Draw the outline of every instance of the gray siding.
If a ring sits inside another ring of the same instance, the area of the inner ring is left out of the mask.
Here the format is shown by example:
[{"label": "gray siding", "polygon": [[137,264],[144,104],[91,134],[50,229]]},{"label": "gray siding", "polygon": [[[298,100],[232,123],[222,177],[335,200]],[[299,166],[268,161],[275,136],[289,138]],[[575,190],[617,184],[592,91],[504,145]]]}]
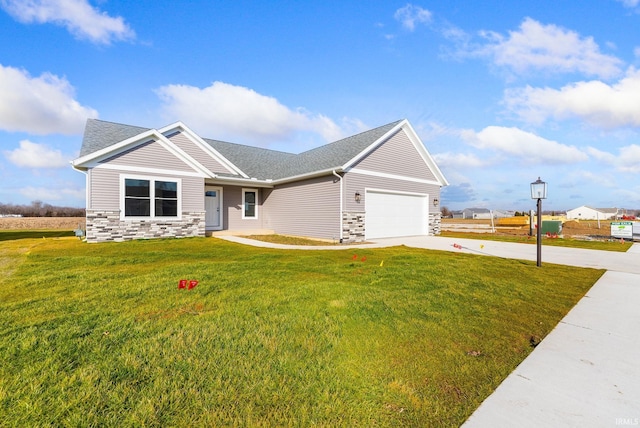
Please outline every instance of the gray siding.
[{"label": "gray siding", "polygon": [[341,218],[339,199],[340,187],[335,176],[330,175],[278,186],[273,189],[263,189],[263,207],[264,227],[280,234],[303,236],[327,239],[340,238]]},{"label": "gray siding", "polygon": [[95,210],[118,210],[120,207],[120,175],[139,175],[151,177],[160,177],[181,179],[182,185],[182,212],[204,211],[204,179],[197,177],[187,177],[168,174],[144,174],[134,173],[130,171],[123,171],[108,169],[98,167],[90,170],[90,180],[89,199],[87,202],[87,208]]},{"label": "gray siding", "polygon": [[167,169],[182,171],[193,171],[193,169],[180,160],[157,142],[153,141],[149,141],[102,161],[101,163],[108,163],[112,165],[118,165],[140,167],[147,167],[152,166]]},{"label": "gray siding", "polygon": [[232,173],[228,170],[220,163],[205,152],[186,136],[182,131],[169,137],[171,141],[202,165],[214,173],[222,173],[229,174]]},{"label": "gray siding", "polygon": [[119,193],[120,189],[119,178],[121,171],[102,169],[98,167],[90,170],[89,191],[89,199],[87,202],[87,209],[96,210],[119,210]]},{"label": "gray siding", "polygon": [[196,177],[177,177],[182,179],[182,211],[187,212],[196,211],[200,212],[205,210],[204,203],[204,194],[205,188],[203,179]]},{"label": "gray siding", "polygon": [[409,139],[404,130],[400,130],[353,167],[373,171],[405,176],[427,180],[436,180],[435,176],[423,159],[415,147]]},{"label": "gray siding", "polygon": [[243,210],[242,201],[242,189],[253,189],[253,187],[247,186],[243,187],[233,186],[224,186],[222,195],[223,201],[223,215],[222,224],[224,230],[239,230],[262,229],[263,225],[264,211],[262,202],[264,189],[256,189],[258,192],[258,201],[257,205],[258,215],[257,219],[242,219]]},{"label": "gray siding", "polygon": [[[344,211],[364,212],[366,195],[365,188],[371,188],[402,192],[420,193],[429,195],[429,212],[437,211],[439,208],[433,206],[433,197],[440,199],[440,187],[436,185],[427,184],[403,180],[352,173],[346,173],[343,179],[344,183],[344,196],[345,200]],[[361,198],[360,204],[355,201],[355,192],[360,193]]]}]

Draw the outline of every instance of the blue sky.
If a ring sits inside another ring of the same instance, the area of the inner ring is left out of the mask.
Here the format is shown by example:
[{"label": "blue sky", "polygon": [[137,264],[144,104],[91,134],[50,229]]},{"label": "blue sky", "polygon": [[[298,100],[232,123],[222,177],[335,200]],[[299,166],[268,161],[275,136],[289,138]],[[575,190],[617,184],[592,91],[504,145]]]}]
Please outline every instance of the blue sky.
[{"label": "blue sky", "polygon": [[140,126],[159,128],[179,120],[205,137],[293,152],[298,152],[403,118],[409,120],[451,184],[442,193],[441,204],[450,208],[533,209],[528,185],[540,176],[550,186],[544,210],[564,210],[579,206],[640,208],[640,0],[577,0],[522,2],[470,1],[289,1],[267,2],[231,1],[0,0],[0,203],[27,204],[36,199],[54,205],[84,207],[85,179],[68,164],[78,155],[87,117]]}]

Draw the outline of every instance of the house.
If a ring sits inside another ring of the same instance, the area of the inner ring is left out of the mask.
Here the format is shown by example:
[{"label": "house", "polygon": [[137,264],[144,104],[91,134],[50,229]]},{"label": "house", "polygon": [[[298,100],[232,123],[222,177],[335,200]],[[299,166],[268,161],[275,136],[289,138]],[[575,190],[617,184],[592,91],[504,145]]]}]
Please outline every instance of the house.
[{"label": "house", "polygon": [[491,219],[491,210],[484,208],[467,208],[460,211],[452,211],[453,218],[466,219]]},{"label": "house", "polygon": [[208,232],[224,231],[241,234],[270,233],[334,240],[346,243],[386,237],[437,234],[440,229],[440,213],[438,207],[441,187],[448,185],[447,181],[408,121],[401,120],[298,154],[288,153],[202,138],[181,122],[153,129],[88,119],[79,158],[72,161],[72,167],[86,175],[86,238],[88,242],[117,241],[145,238],[203,236]]},{"label": "house", "polygon": [[515,216],[515,212],[511,210],[493,210],[492,212],[494,219],[510,218]]},{"label": "house", "polygon": [[577,208],[573,209],[567,211],[566,215],[568,220],[572,220],[576,219],[581,220],[607,220],[616,219],[618,215],[619,211],[617,208],[593,208],[586,206],[582,206]]}]

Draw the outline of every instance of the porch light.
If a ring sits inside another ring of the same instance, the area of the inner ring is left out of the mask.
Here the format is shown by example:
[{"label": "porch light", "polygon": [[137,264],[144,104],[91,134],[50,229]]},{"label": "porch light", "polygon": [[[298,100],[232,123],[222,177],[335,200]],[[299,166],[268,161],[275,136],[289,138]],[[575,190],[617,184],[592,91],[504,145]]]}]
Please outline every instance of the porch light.
[{"label": "porch light", "polygon": [[531,183],[531,199],[537,199],[537,266],[540,267],[541,265],[541,233],[542,223],[541,219],[542,211],[542,199],[546,199],[547,195],[547,183],[542,181],[539,176],[536,181]]},{"label": "porch light", "polygon": [[355,201],[359,203],[361,200],[361,194],[359,192],[355,192]]},{"label": "porch light", "polygon": [[439,200],[438,198],[434,198],[433,201],[433,205],[437,207],[439,204]]},{"label": "porch light", "polygon": [[531,199],[547,199],[547,182],[542,181],[539,176],[536,181],[531,183]]}]

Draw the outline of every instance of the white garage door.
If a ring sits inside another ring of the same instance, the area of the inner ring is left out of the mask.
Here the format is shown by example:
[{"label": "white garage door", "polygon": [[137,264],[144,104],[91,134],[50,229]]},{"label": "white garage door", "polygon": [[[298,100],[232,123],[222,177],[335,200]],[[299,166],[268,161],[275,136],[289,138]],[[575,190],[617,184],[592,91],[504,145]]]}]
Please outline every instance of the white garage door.
[{"label": "white garage door", "polygon": [[428,234],[428,208],[426,195],[416,195],[367,190],[365,198],[365,238],[369,239],[389,237],[424,235]]}]

